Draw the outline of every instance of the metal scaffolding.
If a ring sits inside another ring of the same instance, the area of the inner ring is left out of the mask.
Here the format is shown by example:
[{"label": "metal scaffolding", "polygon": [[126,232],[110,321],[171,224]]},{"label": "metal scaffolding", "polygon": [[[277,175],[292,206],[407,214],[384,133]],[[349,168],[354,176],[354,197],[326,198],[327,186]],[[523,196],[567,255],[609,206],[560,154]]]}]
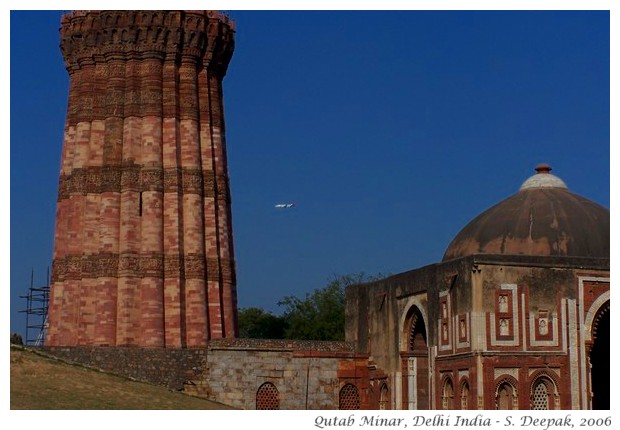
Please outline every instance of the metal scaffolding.
[{"label": "metal scaffolding", "polygon": [[27,294],[19,297],[27,300],[27,308],[19,312],[26,313],[26,333],[24,343],[26,345],[42,346],[44,343],[49,302],[49,294],[50,290],[49,281],[49,267],[46,278],[46,285],[39,287],[34,287],[34,270],[31,274],[31,284]]}]

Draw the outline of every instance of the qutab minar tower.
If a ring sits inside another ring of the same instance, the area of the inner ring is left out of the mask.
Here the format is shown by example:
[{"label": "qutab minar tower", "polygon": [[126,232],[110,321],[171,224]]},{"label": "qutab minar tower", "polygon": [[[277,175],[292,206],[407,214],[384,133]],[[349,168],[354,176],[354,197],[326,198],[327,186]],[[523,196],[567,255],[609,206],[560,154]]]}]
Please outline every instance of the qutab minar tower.
[{"label": "qutab minar tower", "polygon": [[52,281],[46,346],[75,345],[163,347],[204,347],[209,339],[236,336],[236,286],[223,108],[222,81],[234,48],[234,25],[227,17],[214,11],[75,11],[61,17],[61,48],[70,78],[69,96],[60,172]]}]

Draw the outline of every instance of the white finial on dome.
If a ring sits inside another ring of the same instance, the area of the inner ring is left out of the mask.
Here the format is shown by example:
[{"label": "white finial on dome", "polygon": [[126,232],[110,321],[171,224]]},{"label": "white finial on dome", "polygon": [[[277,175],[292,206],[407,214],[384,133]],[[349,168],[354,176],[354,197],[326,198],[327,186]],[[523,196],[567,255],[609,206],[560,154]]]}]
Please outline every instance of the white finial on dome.
[{"label": "white finial on dome", "polygon": [[541,163],[534,168],[538,172],[529,178],[521,185],[520,190],[528,189],[543,188],[551,187],[558,188],[568,189],[567,185],[559,178],[556,176],[551,174],[552,167],[546,163]]}]

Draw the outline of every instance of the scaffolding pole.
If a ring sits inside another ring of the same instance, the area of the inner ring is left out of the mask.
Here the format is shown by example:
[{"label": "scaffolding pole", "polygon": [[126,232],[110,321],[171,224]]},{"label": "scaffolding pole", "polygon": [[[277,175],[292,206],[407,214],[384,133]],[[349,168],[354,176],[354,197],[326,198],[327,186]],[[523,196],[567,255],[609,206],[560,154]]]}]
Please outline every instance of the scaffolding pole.
[{"label": "scaffolding pole", "polygon": [[49,303],[49,295],[50,291],[49,282],[49,268],[47,268],[46,285],[39,287],[34,287],[34,270],[32,270],[30,286],[28,290],[28,294],[19,297],[26,300],[26,309],[19,311],[26,314],[26,332],[24,342],[25,345],[38,346],[43,346],[47,322],[47,318]]}]

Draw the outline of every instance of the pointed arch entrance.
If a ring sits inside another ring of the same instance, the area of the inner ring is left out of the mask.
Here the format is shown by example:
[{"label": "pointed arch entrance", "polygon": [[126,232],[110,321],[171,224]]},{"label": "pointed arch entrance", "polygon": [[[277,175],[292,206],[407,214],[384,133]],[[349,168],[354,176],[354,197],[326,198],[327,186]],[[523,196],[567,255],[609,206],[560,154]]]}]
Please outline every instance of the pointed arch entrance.
[{"label": "pointed arch entrance", "polygon": [[592,409],[599,410],[610,410],[610,304],[608,300],[598,311],[593,321],[591,330],[593,343],[590,349],[589,359],[591,372],[590,376],[592,399]]},{"label": "pointed arch entrance", "polygon": [[427,335],[426,325],[420,308],[416,305],[412,305],[407,312],[402,330],[401,353],[401,361],[403,380],[403,385],[402,389],[403,397],[403,409],[430,409],[429,368],[429,363]]}]

